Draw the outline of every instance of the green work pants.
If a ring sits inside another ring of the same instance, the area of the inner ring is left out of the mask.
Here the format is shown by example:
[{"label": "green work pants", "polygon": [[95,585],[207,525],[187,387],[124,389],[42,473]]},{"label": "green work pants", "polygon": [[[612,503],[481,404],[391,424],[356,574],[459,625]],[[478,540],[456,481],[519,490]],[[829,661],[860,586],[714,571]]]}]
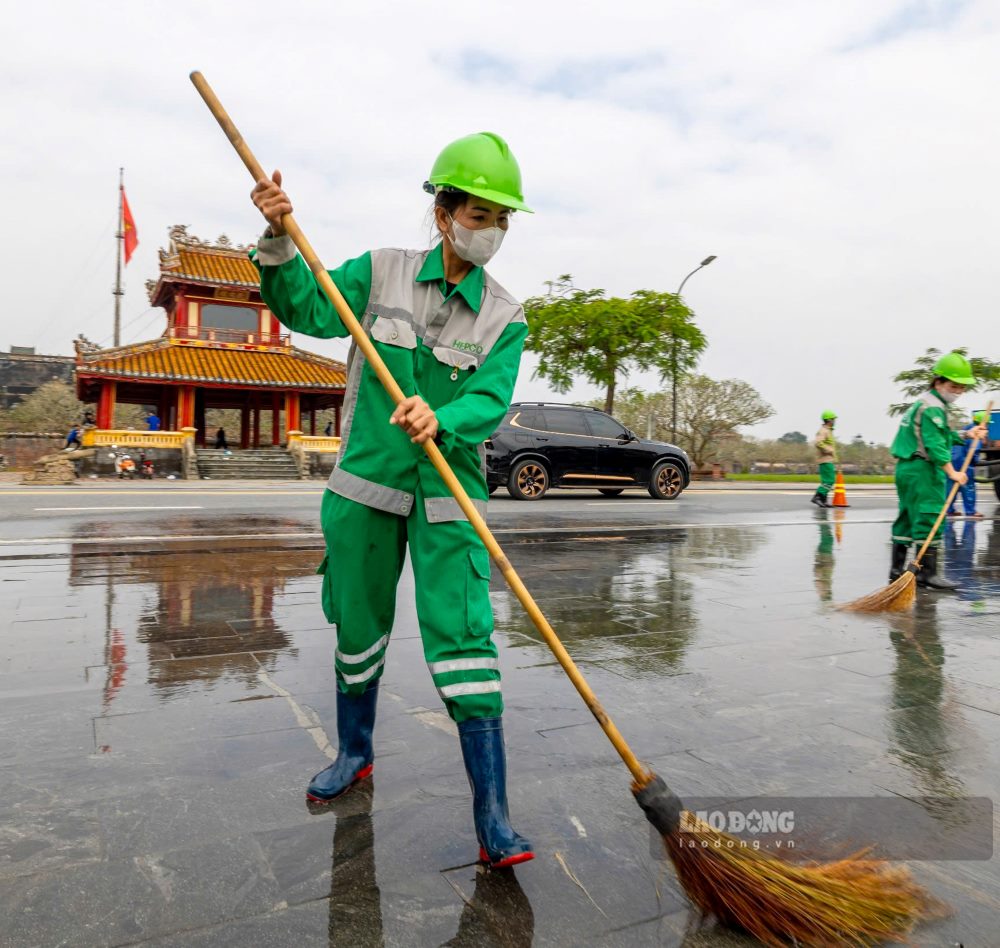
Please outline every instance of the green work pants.
[{"label": "green work pants", "polygon": [[833,487],[835,482],[835,465],[831,462],[820,462],[819,468],[820,485],[816,491],[823,497],[826,497],[829,492]]},{"label": "green work pants", "polygon": [[897,461],[895,472],[895,483],[898,497],[899,511],[892,529],[893,543],[922,543],[929,535],[943,504],[946,476],[934,463],[918,458]]},{"label": "green work pants", "polygon": [[322,603],[327,620],[337,626],[335,669],[339,689],[349,694],[359,694],[382,673],[394,618],[397,583],[409,548],[416,589],[416,610],[425,658],[435,684],[452,719],[459,723],[468,719],[499,716],[503,709],[497,648],[492,642],[493,618],[489,595],[490,556],[467,520],[428,523],[422,490],[418,485],[411,514],[407,518],[372,508],[325,490],[321,518],[328,553],[323,563]]}]

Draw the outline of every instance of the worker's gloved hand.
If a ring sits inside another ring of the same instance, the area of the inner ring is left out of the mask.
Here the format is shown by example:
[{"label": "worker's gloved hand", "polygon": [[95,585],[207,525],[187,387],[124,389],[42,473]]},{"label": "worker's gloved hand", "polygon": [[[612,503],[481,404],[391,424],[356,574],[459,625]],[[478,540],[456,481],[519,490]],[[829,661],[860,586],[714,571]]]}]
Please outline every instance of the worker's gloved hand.
[{"label": "worker's gloved hand", "polygon": [[946,472],[950,480],[954,481],[963,486],[968,483],[968,475],[964,472],[953,470]]},{"label": "worker's gloved hand", "polygon": [[985,425],[978,425],[968,430],[967,435],[968,439],[976,439],[982,441],[988,440],[988,427]]}]

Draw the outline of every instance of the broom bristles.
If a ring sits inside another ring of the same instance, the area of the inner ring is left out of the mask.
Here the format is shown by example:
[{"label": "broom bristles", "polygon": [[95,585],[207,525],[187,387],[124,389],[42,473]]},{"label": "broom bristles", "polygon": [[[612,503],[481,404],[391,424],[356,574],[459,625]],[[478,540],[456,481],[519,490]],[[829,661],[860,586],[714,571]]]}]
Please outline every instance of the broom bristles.
[{"label": "broom bristles", "polygon": [[907,568],[901,576],[887,586],[847,604],[837,607],[841,611],[849,611],[866,613],[889,612],[902,612],[910,610],[914,604],[916,592],[916,578],[913,572]]},{"label": "broom bristles", "polygon": [[796,865],[749,846],[746,842],[714,829],[690,812],[683,812],[679,829],[664,837],[665,845],[686,894],[705,916],[714,916],[720,923],[743,930],[771,947],[792,943],[804,946],[870,946],[886,940],[904,939],[918,921],[943,915],[947,909],[913,880],[907,868],[867,857],[867,851],[827,864]]}]

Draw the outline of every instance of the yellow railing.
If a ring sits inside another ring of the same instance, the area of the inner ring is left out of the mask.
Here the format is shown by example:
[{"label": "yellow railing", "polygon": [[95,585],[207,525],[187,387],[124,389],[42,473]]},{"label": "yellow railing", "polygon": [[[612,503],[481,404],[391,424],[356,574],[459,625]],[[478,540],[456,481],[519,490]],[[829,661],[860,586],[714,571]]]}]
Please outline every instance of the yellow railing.
[{"label": "yellow railing", "polygon": [[304,453],[335,453],[339,451],[342,438],[335,436],[307,436],[293,431],[288,433],[287,438],[289,450],[295,446]]},{"label": "yellow railing", "polygon": [[192,437],[193,431],[146,431],[123,429],[108,429],[84,428],[82,435],[82,443],[84,447],[118,446],[183,449],[185,440]]}]

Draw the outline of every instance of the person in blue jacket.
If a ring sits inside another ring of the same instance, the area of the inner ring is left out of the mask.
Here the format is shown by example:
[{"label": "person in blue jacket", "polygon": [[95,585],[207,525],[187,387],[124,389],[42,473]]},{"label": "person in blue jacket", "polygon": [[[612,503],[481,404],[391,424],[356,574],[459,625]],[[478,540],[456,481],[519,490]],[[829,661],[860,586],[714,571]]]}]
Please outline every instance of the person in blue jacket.
[{"label": "person in blue jacket", "polygon": [[[960,517],[956,506],[956,502],[959,494],[961,495],[965,516],[974,519],[983,519],[983,514],[976,511],[976,485],[974,477],[975,473],[973,466],[978,463],[982,446],[977,444],[968,472],[968,481],[960,487],[959,491],[953,499],[947,513],[949,517]],[[954,445],[952,449],[952,463],[956,470],[961,468],[965,461],[967,446]],[[988,422],[985,411],[974,412],[972,422],[964,427],[962,431],[967,431],[977,426]],[[948,486],[950,494],[950,483]]]}]

